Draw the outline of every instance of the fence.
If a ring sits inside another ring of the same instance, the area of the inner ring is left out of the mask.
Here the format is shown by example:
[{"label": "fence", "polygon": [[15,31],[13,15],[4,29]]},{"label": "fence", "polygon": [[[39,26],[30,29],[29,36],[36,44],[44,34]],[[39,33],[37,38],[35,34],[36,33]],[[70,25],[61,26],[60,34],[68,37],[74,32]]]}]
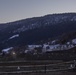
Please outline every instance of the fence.
[{"label": "fence", "polygon": [[40,73],[53,72],[61,71],[65,71],[69,69],[71,64],[73,64],[73,61],[68,62],[57,63],[51,64],[45,64],[41,65],[43,64],[39,65],[34,64],[36,65],[29,65],[17,66],[19,65],[15,66],[17,65],[7,66],[0,66],[0,74],[13,74],[26,73]]}]

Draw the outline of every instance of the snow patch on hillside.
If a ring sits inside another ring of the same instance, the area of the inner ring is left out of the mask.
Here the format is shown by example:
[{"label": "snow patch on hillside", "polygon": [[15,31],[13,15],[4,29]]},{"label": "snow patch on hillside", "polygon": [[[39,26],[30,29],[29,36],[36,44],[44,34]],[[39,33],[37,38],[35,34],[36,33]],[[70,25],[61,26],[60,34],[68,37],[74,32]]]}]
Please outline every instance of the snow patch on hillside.
[{"label": "snow patch on hillside", "polygon": [[76,39],[74,39],[73,38],[72,43],[76,44]]},{"label": "snow patch on hillside", "polygon": [[12,36],[8,39],[12,39],[20,36],[19,35],[19,34],[17,34]]},{"label": "snow patch on hillside", "polygon": [[13,49],[13,47],[8,47],[10,48],[3,49],[2,52],[8,53],[9,50]]}]

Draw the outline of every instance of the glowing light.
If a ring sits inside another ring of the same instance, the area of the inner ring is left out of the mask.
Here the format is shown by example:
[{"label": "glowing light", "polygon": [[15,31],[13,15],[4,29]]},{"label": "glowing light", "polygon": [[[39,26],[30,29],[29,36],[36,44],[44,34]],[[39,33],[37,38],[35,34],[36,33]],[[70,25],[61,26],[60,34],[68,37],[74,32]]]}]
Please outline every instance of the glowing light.
[{"label": "glowing light", "polygon": [[14,52],[11,54],[15,55],[17,53]]}]

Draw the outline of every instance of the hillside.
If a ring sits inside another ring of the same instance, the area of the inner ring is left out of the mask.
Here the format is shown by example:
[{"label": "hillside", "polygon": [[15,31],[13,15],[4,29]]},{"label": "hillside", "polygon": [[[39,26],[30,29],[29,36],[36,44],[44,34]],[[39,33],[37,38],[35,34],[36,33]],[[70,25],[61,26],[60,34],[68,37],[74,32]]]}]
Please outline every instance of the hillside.
[{"label": "hillside", "polygon": [[2,24],[0,24],[0,49],[6,48],[10,47],[21,46],[29,44],[43,44],[40,42],[44,41],[47,41],[49,38],[50,40],[59,38],[60,36],[66,33],[68,34],[68,33],[76,31],[76,13],[64,13],[62,14],[51,14],[40,17],[37,17],[25,19],[13,22]]}]

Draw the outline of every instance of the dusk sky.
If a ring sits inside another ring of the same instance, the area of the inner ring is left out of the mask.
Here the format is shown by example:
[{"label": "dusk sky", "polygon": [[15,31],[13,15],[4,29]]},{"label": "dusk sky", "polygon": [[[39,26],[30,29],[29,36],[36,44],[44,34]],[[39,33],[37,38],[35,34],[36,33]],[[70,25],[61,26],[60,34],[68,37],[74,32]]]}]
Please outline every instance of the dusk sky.
[{"label": "dusk sky", "polygon": [[76,0],[0,0],[0,23],[12,22],[13,21],[24,19],[34,17],[43,16],[48,14],[59,13],[63,13],[67,12],[65,13],[72,12],[76,12]]}]

